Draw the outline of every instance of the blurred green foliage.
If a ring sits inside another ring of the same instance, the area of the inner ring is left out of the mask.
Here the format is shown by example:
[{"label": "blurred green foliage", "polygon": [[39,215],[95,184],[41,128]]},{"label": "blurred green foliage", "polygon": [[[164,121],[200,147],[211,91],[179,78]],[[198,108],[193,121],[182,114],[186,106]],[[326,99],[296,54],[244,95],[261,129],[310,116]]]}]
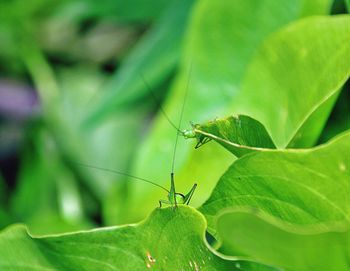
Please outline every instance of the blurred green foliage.
[{"label": "blurred green foliage", "polygon": [[[209,269],[277,270],[264,264],[288,270],[348,270],[347,242],[349,201],[348,168],[349,131],[319,148],[318,146],[350,128],[349,86],[347,82],[350,72],[349,15],[334,15],[349,12],[349,0],[250,0],[240,1],[216,0],[123,0],[27,1],[14,0],[0,2],[0,228],[19,222],[25,223],[33,234],[50,234],[141,221],[166,197],[163,191],[146,183],[136,182],[124,175],[97,170],[89,166],[111,169],[148,179],[166,187],[170,185],[170,173],[174,162],[176,188],[178,192],[188,191],[195,181],[199,185],[191,202],[205,217],[192,208],[180,207],[176,213],[169,209],[154,211],[148,219],[138,225],[43,238],[33,238],[19,225],[4,231],[1,236],[4,264],[18,263],[15,251],[22,250],[23,265],[29,259],[43,267],[64,268],[93,267],[80,257],[96,260],[96,268],[110,264],[118,266],[120,251],[139,254],[128,264],[134,268],[154,263],[147,253],[151,247],[158,259],[165,259],[160,268],[179,269],[195,260],[208,260]],[[195,143],[180,138],[175,158],[173,153],[177,132],[164,115],[177,125],[184,105],[184,115],[178,129],[191,128],[190,122],[205,135],[221,144],[207,144],[195,150]],[[207,221],[209,233],[216,237],[215,249],[227,255],[217,254],[202,240]],[[230,262],[237,254],[258,262]],[[179,246],[170,240],[184,236],[192,236]],[[70,263],[61,260],[65,253],[76,256]],[[335,248],[331,254],[322,248],[329,243]],[[55,257],[47,255],[53,247],[59,251]],[[165,239],[159,244],[152,239],[160,237]],[[167,264],[165,257],[177,254]],[[70,242],[77,242],[78,246],[71,249]],[[97,251],[91,253],[90,243]],[[276,236],[270,243],[268,236]]]},{"label": "blurred green foliage", "polygon": [[[122,183],[122,178],[80,167],[74,162],[83,162],[113,168],[127,173],[132,159],[132,153],[136,151],[148,122],[155,109],[153,101],[148,98],[141,80],[134,86],[141,74],[149,70],[149,66],[157,63],[156,78],[144,73],[150,83],[167,80],[173,71],[180,51],[176,44],[180,42],[182,30],[173,25],[179,26],[177,21],[167,19],[170,10],[177,10],[185,14],[191,4],[184,0],[178,9],[177,3],[164,1],[106,1],[97,3],[93,1],[17,1],[9,1],[0,3],[1,70],[3,79],[18,81],[32,86],[37,90],[40,102],[40,115],[27,120],[25,125],[20,125],[21,140],[17,140],[15,147],[12,151],[20,158],[15,180],[11,185],[9,193],[5,193],[5,184],[1,186],[1,198],[6,207],[1,212],[1,226],[13,222],[26,222],[34,232],[46,233],[85,228],[108,223],[108,219],[116,210],[113,206],[119,199],[109,199],[109,193],[117,189],[121,199],[128,186]],[[114,97],[110,101],[121,99],[120,106],[125,104],[122,93],[130,96],[128,105],[122,110],[118,105],[108,109],[100,100],[110,89],[114,92]],[[86,122],[90,113],[96,108],[108,112],[109,116],[105,116],[92,124]],[[1,128],[4,135],[9,123],[16,122],[5,114]],[[4,172],[16,171],[4,162]],[[180,33],[173,36],[167,34],[172,28]],[[175,13],[173,18],[185,24],[184,17],[178,18]],[[160,50],[152,47],[161,45],[164,56],[159,55]],[[12,154],[4,153],[3,162]],[[168,41],[162,46],[164,38],[169,36]],[[111,220],[109,223],[118,223],[118,220]],[[118,89],[119,82],[121,77],[123,81]],[[137,46],[132,45],[139,39]]]},{"label": "blurred green foliage", "polygon": [[[234,102],[244,96],[240,90],[256,87],[247,85],[248,68],[259,47],[268,36],[292,22],[307,16],[330,14],[332,0],[297,0],[276,2],[272,0],[236,2],[232,1],[186,0],[74,1],[13,0],[0,2],[0,63],[1,79],[18,82],[34,96],[38,96],[39,103],[31,109],[34,113],[19,120],[4,112],[1,118],[1,168],[4,178],[0,178],[0,223],[2,227],[14,222],[26,222],[33,233],[51,233],[138,221],[146,216],[165,195],[154,187],[134,182],[127,178],[80,166],[78,162],[134,174],[168,186],[176,133],[159,110],[159,102],[154,100],[147,85],[151,88],[171,119],[177,124],[187,85],[189,94],[186,103],[182,128],[189,127],[189,121],[202,122],[233,112],[237,108]],[[180,139],[175,165],[176,184],[179,191],[189,190],[193,182],[199,182],[199,187],[193,200],[194,206],[200,206],[209,196],[218,179],[235,158],[218,146],[209,144],[193,152],[194,142],[185,142]],[[332,119],[321,138],[327,139],[349,126],[346,116],[343,121],[336,121],[344,112],[340,111]],[[251,78],[255,72],[250,68]],[[15,122],[14,132],[10,129]]]}]

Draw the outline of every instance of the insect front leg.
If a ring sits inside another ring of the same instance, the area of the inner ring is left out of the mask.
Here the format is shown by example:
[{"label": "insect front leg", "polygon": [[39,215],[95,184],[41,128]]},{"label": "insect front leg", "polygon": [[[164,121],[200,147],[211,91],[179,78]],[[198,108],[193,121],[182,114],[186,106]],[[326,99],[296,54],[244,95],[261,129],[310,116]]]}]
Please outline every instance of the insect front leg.
[{"label": "insect front leg", "polygon": [[212,140],[211,138],[207,137],[205,137],[205,138],[198,141],[195,147],[195,149],[196,149],[202,146]]}]

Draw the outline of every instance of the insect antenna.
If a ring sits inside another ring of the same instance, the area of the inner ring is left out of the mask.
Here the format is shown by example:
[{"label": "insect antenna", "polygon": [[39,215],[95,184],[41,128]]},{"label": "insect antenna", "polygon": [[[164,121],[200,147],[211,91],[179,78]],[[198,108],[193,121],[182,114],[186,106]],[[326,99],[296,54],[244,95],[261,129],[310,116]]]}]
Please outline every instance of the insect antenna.
[{"label": "insect antenna", "polygon": [[185,93],[181,110],[179,122],[178,127],[178,133],[176,134],[176,138],[174,148],[172,163],[171,174],[174,175],[175,159],[179,134],[182,134],[181,130],[181,124],[182,122],[185,105],[187,99],[189,86],[190,82],[191,75],[192,69],[192,63],[191,63],[187,82],[186,87]]},{"label": "insect antenna", "polygon": [[107,172],[118,175],[129,177],[135,180],[142,181],[151,184],[160,188],[164,190],[169,193],[169,190],[164,187],[160,185],[155,182],[142,178],[126,173],[110,169],[106,168],[104,168],[87,164],[76,162],[73,163],[79,166],[85,167]]},{"label": "insect antenna", "polygon": [[153,91],[149,84],[146,80],[144,76],[141,73],[141,77],[145,85],[147,90],[151,95],[153,98],[155,102],[157,107],[159,108],[163,115],[167,120],[171,126],[177,130],[177,132],[181,134],[182,132],[174,123],[166,113],[162,106],[160,101]]}]

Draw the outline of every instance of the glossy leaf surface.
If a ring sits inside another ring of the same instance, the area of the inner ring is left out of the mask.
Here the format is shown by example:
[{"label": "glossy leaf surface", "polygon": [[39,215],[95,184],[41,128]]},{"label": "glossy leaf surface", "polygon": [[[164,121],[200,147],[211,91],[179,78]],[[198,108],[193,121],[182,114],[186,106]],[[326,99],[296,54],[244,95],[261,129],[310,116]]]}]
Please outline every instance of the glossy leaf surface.
[{"label": "glossy leaf surface", "polygon": [[204,233],[206,224],[203,216],[192,208],[180,206],[176,211],[171,208],[155,210],[147,220],[137,225],[118,227],[105,228],[82,232],[61,235],[42,237],[31,237],[23,226],[14,226],[7,229],[0,234],[0,266],[7,270],[21,270],[25,269],[34,270],[146,270],[150,269],[157,270],[241,270],[235,266],[240,266],[248,271],[274,271],[275,269],[245,261],[231,261],[222,259],[211,252],[204,242]]},{"label": "glossy leaf surface", "polygon": [[350,207],[350,187],[349,176],[350,160],[348,154],[350,150],[350,133],[348,132],[328,143],[317,148],[304,150],[268,150],[247,155],[235,161],[222,177],[208,200],[200,209],[206,216],[212,233],[216,233],[215,218],[224,209],[232,207],[248,207],[260,210],[287,223],[303,226],[318,224],[321,229],[327,230],[327,223],[342,223],[350,221],[349,211]]}]

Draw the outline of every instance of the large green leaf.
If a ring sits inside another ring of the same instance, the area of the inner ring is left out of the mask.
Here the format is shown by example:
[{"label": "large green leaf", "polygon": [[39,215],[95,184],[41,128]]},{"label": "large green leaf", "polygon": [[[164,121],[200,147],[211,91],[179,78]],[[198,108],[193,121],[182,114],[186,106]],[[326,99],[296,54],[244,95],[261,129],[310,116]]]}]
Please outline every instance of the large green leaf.
[{"label": "large green leaf", "polygon": [[310,228],[302,230],[269,218],[260,214],[261,218],[249,213],[233,211],[228,210],[218,217],[218,230],[220,239],[223,243],[219,250],[226,255],[244,256],[248,258],[276,266],[287,271],[307,271],[311,270],[326,271],[346,271],[350,269],[350,265],[349,261],[350,257],[349,249],[350,243],[350,235],[349,224],[341,226],[337,225],[332,231],[324,232],[315,232]]},{"label": "large green leaf", "polygon": [[350,33],[350,16],[318,17],[305,19],[292,24],[271,36],[262,46],[251,65],[246,76],[239,96],[235,99],[232,108],[236,109],[235,113],[247,114],[263,123],[278,147],[303,147],[312,146],[318,138],[341,87],[349,77],[350,71],[350,61],[343,61],[350,53],[350,43],[348,42]]},{"label": "large green leaf", "polygon": [[155,210],[147,220],[137,225],[118,227],[103,228],[94,230],[61,235],[42,237],[31,237],[23,226],[12,226],[0,234],[0,266],[7,270],[94,270],[147,270],[151,268],[155,270],[240,270],[239,266],[248,271],[267,270],[276,270],[261,265],[243,261],[231,261],[225,260],[212,253],[203,240],[206,224],[204,217],[197,211],[188,207],[181,206],[175,210],[171,208]]},{"label": "large green leaf", "polygon": [[[195,5],[187,35],[182,64],[164,108],[171,119],[177,123],[188,83],[188,96],[183,119],[184,124],[190,121],[197,123],[212,119],[228,111],[232,112],[232,102],[238,94],[243,77],[249,64],[261,42],[270,34],[290,22],[303,16],[327,13],[329,1],[306,1],[302,0],[284,1],[263,0],[258,2],[253,0],[243,1],[205,0],[199,2]],[[184,143],[180,140],[178,146],[175,168],[177,189],[182,192],[187,192],[194,181],[199,183],[193,202],[196,207],[207,199],[216,182],[233,159],[214,144],[208,144],[196,151],[190,151],[194,145]],[[169,183],[174,143],[176,131],[172,128],[163,116],[159,114],[149,136],[140,150],[133,174],[157,181],[164,185]],[[128,220],[137,221],[140,217],[144,217],[156,204],[154,200],[163,197],[154,188],[145,186],[138,186],[132,195]],[[306,6],[311,7],[304,12]]]},{"label": "large green leaf", "polygon": [[319,223],[342,223],[350,220],[349,210],[350,206],[350,186],[349,177],[350,159],[348,154],[350,150],[350,133],[347,132],[329,143],[314,149],[302,150],[268,150],[247,155],[235,161],[222,177],[208,200],[200,209],[205,215],[208,221],[210,231],[215,235],[216,231],[215,218],[222,210],[231,207],[249,207],[259,209],[288,223],[298,225],[312,225],[317,224],[320,229],[327,230],[327,224]]}]

